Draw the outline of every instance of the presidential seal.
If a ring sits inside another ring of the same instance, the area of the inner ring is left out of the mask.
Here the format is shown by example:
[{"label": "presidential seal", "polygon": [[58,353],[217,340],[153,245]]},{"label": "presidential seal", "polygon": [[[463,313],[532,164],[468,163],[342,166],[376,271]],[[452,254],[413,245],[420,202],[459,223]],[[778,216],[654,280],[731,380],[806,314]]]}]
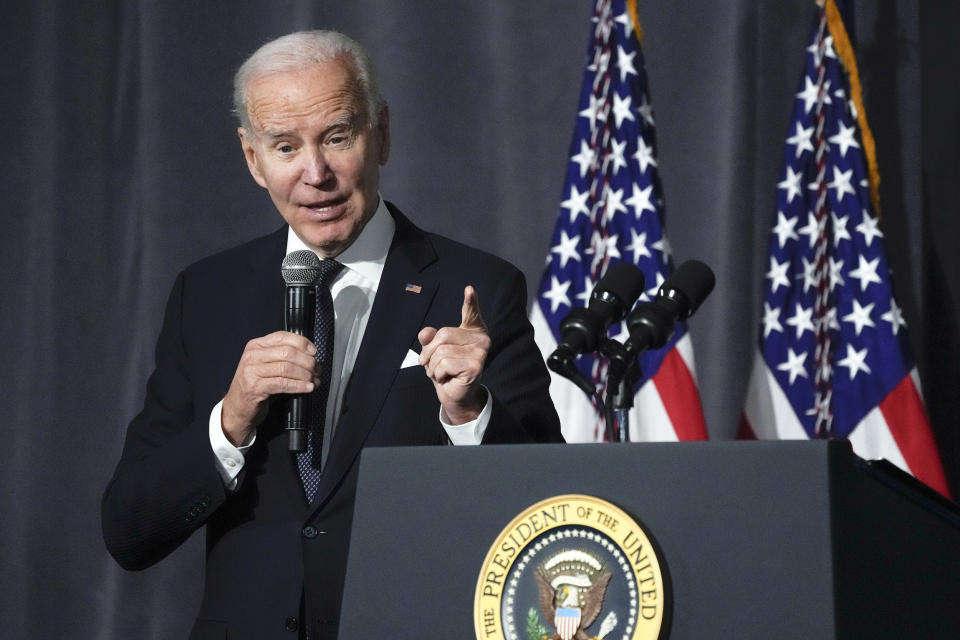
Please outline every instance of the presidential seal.
[{"label": "presidential seal", "polygon": [[478,640],[654,640],[660,637],[668,604],[661,564],[647,534],[629,515],[611,503],[586,495],[561,495],[534,504],[512,520],[503,530],[488,552],[478,579],[474,608],[475,632]]}]

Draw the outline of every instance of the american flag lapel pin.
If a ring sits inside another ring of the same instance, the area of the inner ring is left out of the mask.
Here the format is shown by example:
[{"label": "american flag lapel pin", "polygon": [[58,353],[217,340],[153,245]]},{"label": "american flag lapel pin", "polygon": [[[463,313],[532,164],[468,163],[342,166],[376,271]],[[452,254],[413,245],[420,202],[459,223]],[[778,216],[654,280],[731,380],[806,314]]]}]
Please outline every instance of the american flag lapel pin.
[{"label": "american flag lapel pin", "polygon": [[405,287],[405,292],[411,292],[417,294],[421,293],[422,289],[422,285],[407,283]]}]

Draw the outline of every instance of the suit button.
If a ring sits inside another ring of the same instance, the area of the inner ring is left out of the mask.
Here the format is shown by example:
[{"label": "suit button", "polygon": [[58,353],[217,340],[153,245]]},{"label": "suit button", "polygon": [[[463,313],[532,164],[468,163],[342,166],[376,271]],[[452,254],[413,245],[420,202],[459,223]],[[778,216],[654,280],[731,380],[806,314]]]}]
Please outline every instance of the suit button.
[{"label": "suit button", "polygon": [[284,626],[285,630],[291,632],[295,632],[298,630],[299,626],[297,618],[293,617],[288,617],[285,621]]},{"label": "suit button", "polygon": [[307,525],[302,528],[302,535],[308,539],[312,539],[316,538],[319,532],[318,532],[317,528],[312,525]]}]

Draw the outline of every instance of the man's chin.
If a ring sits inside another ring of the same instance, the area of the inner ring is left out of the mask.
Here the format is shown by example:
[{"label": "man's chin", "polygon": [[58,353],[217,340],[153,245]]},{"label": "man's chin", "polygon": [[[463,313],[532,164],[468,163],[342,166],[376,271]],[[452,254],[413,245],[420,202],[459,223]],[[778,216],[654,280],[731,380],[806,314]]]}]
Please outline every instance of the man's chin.
[{"label": "man's chin", "polygon": [[334,258],[345,250],[355,239],[359,233],[359,229],[356,234],[342,233],[328,233],[333,229],[326,229],[327,233],[320,234],[314,233],[298,234],[308,247],[323,258]]},{"label": "man's chin", "polygon": [[294,229],[300,239],[311,249],[319,255],[325,258],[331,258],[341,253],[354,242],[366,224],[366,220],[359,221],[347,211],[341,211],[341,215],[328,219],[320,217],[308,217],[305,221],[304,216],[300,216]]}]

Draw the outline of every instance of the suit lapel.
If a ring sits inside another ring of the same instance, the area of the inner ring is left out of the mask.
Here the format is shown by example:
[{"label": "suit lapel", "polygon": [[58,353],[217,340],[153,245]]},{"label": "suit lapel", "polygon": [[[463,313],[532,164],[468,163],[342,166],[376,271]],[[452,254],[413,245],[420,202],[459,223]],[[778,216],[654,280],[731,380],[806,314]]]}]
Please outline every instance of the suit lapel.
[{"label": "suit lapel", "polygon": [[286,226],[266,237],[263,242],[248,256],[247,265],[249,272],[247,278],[237,278],[237,282],[243,283],[244,290],[238,293],[250,302],[242,311],[246,317],[235,317],[235,323],[246,329],[245,334],[256,337],[265,335],[283,328],[284,314],[284,284],[280,268],[285,254],[287,230]]},{"label": "suit lapel", "polygon": [[[353,464],[378,416],[386,396],[410,345],[414,341],[439,284],[436,275],[427,275],[425,268],[437,258],[427,235],[416,227],[392,206],[388,204],[396,223],[396,229],[355,365],[344,398],[344,409],[337,424],[327,464],[312,509],[316,509],[326,501]],[[408,284],[420,289],[408,290]]]}]

